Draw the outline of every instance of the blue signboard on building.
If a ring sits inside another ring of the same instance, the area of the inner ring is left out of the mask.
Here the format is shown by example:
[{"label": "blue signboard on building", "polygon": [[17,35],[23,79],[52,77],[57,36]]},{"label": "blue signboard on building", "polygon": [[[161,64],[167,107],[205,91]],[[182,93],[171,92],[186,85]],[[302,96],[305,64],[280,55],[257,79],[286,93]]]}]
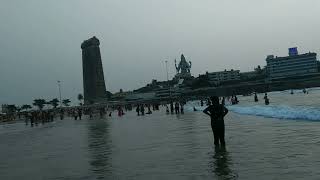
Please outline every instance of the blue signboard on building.
[{"label": "blue signboard on building", "polygon": [[289,56],[298,55],[298,52],[297,47],[291,47],[293,48],[289,48]]}]

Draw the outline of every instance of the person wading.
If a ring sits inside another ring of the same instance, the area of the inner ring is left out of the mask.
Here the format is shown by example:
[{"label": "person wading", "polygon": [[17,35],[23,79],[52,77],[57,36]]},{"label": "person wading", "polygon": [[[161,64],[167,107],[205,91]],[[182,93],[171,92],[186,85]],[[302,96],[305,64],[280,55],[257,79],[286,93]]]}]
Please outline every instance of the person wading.
[{"label": "person wading", "polygon": [[224,116],[228,113],[228,109],[226,107],[219,103],[219,98],[216,96],[210,97],[212,104],[207,107],[203,112],[211,117],[211,127],[213,132],[214,138],[214,144],[218,147],[220,143],[223,146],[225,146],[225,141],[224,136],[225,138],[225,133]]}]

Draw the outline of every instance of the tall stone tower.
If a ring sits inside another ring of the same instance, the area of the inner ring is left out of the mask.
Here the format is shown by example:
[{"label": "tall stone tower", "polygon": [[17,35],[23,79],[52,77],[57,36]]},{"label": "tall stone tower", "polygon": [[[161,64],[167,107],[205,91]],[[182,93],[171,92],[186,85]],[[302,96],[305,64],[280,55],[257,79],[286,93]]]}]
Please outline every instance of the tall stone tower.
[{"label": "tall stone tower", "polygon": [[83,77],[84,99],[84,103],[86,104],[90,104],[101,101],[102,100],[106,97],[106,89],[105,84],[102,64],[100,50],[99,46],[100,44],[99,40],[95,37],[96,36],[84,41],[81,45],[82,53],[83,73]]}]

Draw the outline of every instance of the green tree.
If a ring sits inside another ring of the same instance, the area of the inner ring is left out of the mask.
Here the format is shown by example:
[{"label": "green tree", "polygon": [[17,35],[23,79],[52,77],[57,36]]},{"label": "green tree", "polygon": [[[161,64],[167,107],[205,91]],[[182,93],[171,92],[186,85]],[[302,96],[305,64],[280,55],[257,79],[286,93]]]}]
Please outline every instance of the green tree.
[{"label": "green tree", "polygon": [[21,107],[22,110],[27,110],[32,108],[32,106],[27,104],[23,105]]},{"label": "green tree", "polygon": [[55,109],[59,104],[58,105],[59,101],[57,98],[52,99],[50,102],[49,100],[49,104],[53,106]]},{"label": "green tree", "polygon": [[80,105],[84,104],[82,102],[84,98],[82,94],[80,94],[82,93],[78,94],[78,100],[80,101]]},{"label": "green tree", "polygon": [[14,105],[7,105],[8,114],[9,113],[15,113],[16,112],[18,108],[17,109],[16,105],[12,104]]},{"label": "green tree", "polygon": [[62,102],[64,105],[64,106],[68,107],[70,102],[72,102],[68,99],[63,99]]},{"label": "green tree", "polygon": [[47,104],[46,100],[42,99],[35,99],[33,103],[33,105],[38,107],[40,111],[41,110],[42,110],[45,104]]}]

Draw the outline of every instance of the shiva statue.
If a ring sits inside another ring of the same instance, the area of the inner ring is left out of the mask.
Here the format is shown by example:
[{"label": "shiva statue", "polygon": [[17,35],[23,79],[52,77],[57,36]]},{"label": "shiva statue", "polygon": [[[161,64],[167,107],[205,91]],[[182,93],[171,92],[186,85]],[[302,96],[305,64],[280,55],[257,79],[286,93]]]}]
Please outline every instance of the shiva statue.
[{"label": "shiva statue", "polygon": [[177,76],[178,75],[183,77],[184,76],[191,76],[190,70],[192,65],[191,61],[189,61],[189,64],[186,60],[183,54],[181,56],[181,60],[178,65],[177,67],[177,65],[176,58],[175,61],[175,67],[177,72]]}]

